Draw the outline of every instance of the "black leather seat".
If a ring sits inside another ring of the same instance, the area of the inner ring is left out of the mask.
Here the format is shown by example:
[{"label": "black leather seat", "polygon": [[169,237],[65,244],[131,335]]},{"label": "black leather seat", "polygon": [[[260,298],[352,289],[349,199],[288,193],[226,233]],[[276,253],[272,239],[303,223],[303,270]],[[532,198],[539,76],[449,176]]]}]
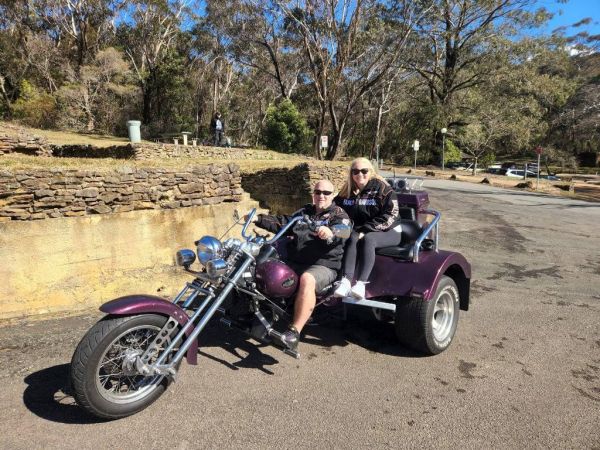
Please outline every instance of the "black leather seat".
[{"label": "black leather seat", "polygon": [[401,235],[401,241],[395,246],[384,247],[376,249],[376,254],[406,260],[412,260],[414,252],[413,249],[414,243],[420,235],[422,230],[420,224],[415,220],[401,219],[402,232]]}]

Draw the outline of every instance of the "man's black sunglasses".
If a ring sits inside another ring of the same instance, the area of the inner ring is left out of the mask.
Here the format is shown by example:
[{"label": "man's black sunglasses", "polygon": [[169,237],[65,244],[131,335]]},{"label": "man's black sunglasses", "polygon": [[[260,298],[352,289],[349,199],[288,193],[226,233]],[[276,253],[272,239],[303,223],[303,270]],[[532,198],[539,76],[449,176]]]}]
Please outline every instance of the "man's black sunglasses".
[{"label": "man's black sunglasses", "polygon": [[329,191],[316,189],[313,191],[314,195],[319,195],[323,194],[324,196],[328,196],[332,194],[332,191]]},{"label": "man's black sunglasses", "polygon": [[357,175],[360,173],[364,174],[365,175],[369,173],[369,169],[367,168],[357,169],[353,168],[352,170],[351,168],[352,175]]}]

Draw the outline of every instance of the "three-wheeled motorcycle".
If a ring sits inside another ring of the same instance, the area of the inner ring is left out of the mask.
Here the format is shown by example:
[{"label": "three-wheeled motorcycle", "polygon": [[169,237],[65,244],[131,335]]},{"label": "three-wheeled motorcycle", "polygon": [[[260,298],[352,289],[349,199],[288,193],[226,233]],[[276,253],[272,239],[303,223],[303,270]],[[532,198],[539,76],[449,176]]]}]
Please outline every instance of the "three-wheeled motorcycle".
[{"label": "three-wheeled motorcycle", "polygon": [[[298,352],[285,346],[281,336],[291,319],[299,277],[278,255],[285,253],[286,232],[299,221],[313,227],[308,218],[297,215],[273,237],[250,234],[248,228],[256,211],[252,209],[243,225],[242,239],[230,238],[223,241],[209,235],[196,241],[196,251],[185,249],[177,252],[176,261],[193,277],[172,301],[152,295],[131,295],[115,299],[99,307],[107,315],[93,326],[81,340],[72,358],[70,374],[74,397],[80,406],[98,417],[109,419],[121,418],[138,412],[154,402],[174,379],[184,356],[191,365],[197,364],[198,337],[209,321],[219,319],[221,324],[239,329],[259,342],[272,344],[294,357],[299,357]],[[364,299],[344,298],[343,303],[361,306],[381,320],[393,319],[400,344],[430,355],[444,351],[454,339],[460,310],[468,310],[471,272],[470,265],[461,254],[438,249],[440,213],[429,208],[428,194],[405,180],[389,179],[397,193],[402,221],[401,241],[398,245],[379,249]],[[335,283],[317,294],[319,308],[335,304],[332,294],[336,287]],[[336,236],[348,237],[351,231],[348,226],[338,225],[332,230]]]}]

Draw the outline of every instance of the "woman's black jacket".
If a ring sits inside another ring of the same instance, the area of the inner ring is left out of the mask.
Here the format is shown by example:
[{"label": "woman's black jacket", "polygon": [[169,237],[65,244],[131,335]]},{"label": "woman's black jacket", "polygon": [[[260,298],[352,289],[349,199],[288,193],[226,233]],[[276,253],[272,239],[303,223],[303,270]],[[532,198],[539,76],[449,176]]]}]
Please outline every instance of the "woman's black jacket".
[{"label": "woman's black jacket", "polygon": [[354,223],[354,230],[364,233],[376,231],[384,231],[388,230],[400,222],[399,217],[399,208],[396,194],[390,186],[382,180],[373,177],[362,190],[356,194],[351,194],[348,198],[337,196],[334,200],[335,204],[343,208]]}]

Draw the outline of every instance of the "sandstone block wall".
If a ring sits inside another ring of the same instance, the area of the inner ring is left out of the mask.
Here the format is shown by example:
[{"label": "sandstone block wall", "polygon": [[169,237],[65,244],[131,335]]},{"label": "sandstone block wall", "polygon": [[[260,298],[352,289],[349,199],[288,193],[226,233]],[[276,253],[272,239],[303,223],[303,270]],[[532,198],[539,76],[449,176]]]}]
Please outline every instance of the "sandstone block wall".
[{"label": "sandstone block wall", "polygon": [[233,163],[222,165],[211,164],[184,169],[124,169],[108,172],[73,170],[26,170],[12,171],[0,170],[0,221],[19,220],[29,220],[102,214],[149,209],[169,209],[240,201],[243,193],[239,167]]},{"label": "sandstone block wall", "polygon": [[[245,196],[241,202],[172,209],[141,210],[114,214],[100,214],[48,220],[0,222],[0,320],[50,313],[71,313],[86,311],[114,298],[132,294],[148,294],[173,298],[182,287],[194,278],[175,265],[175,252],[182,248],[194,248],[194,241],[207,234],[219,237],[232,225],[234,209],[242,213],[259,205]],[[241,227],[233,227],[226,237],[240,238]]]},{"label": "sandstone block wall", "polygon": [[303,163],[291,168],[277,168],[264,170],[242,175],[242,186],[245,191],[250,193],[253,198],[259,200],[262,206],[270,209],[272,213],[281,214],[291,213],[313,200],[311,194],[314,184],[321,179],[328,179],[334,184],[336,191],[340,189],[347,176],[347,167],[325,166],[307,163]]}]

